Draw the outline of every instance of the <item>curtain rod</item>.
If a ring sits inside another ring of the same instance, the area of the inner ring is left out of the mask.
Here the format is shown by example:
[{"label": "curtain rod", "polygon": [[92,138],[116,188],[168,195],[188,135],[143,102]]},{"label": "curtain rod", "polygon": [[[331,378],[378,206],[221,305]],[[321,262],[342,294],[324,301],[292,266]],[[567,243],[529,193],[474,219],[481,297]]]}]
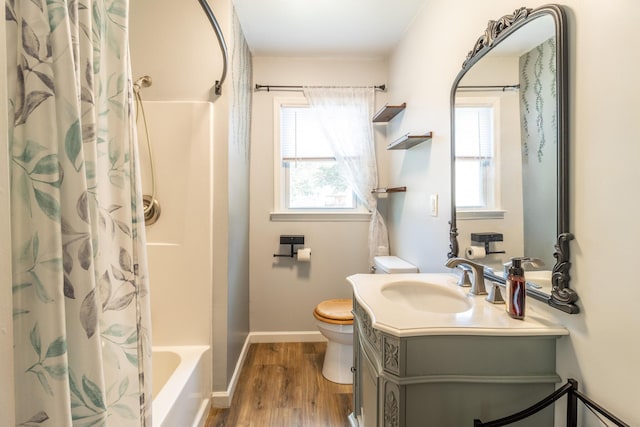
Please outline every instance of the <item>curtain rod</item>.
[{"label": "curtain rod", "polygon": [[[268,92],[272,90],[283,90],[285,91],[290,90],[295,91],[304,89],[302,85],[265,85],[255,84],[255,90],[258,91],[265,90]],[[384,91],[386,90],[386,84],[381,85],[373,86],[374,89]],[[370,86],[358,86],[361,87],[372,87]],[[347,85],[343,87],[348,87]]]},{"label": "curtain rod", "polygon": [[465,86],[458,86],[457,90],[458,88],[462,91],[504,91],[502,92],[509,91],[515,91],[519,90],[520,86],[518,83],[513,85],[487,85]]},{"label": "curtain rod", "polygon": [[228,65],[228,52],[226,43],[223,34],[212,10],[206,0],[198,0],[215,32],[223,58],[223,68],[220,80],[215,80],[214,91],[215,95],[221,95],[221,88],[226,78]]}]

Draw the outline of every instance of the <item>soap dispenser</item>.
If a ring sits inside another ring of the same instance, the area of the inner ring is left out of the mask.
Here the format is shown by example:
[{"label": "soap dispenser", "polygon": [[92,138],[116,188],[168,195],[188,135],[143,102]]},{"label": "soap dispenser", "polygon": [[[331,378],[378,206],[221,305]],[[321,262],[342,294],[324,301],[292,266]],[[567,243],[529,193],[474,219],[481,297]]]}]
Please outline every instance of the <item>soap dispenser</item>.
[{"label": "soap dispenser", "polygon": [[524,319],[525,313],[526,284],[524,274],[524,270],[522,266],[522,258],[511,258],[512,263],[508,271],[508,276],[506,284],[507,292],[507,313],[513,318],[521,320]]}]

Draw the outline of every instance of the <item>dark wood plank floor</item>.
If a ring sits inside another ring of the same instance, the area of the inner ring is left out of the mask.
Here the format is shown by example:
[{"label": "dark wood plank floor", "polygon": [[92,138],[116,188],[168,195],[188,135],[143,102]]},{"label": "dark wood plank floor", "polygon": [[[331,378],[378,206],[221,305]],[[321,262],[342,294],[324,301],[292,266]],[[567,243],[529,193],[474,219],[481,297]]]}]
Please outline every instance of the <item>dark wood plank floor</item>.
[{"label": "dark wood plank floor", "polygon": [[250,346],[230,407],[224,409],[212,408],[207,420],[206,427],[239,427],[244,426],[259,427],[349,427],[347,416],[352,412],[352,386],[336,384],[325,379],[321,373],[326,343],[258,343]]}]

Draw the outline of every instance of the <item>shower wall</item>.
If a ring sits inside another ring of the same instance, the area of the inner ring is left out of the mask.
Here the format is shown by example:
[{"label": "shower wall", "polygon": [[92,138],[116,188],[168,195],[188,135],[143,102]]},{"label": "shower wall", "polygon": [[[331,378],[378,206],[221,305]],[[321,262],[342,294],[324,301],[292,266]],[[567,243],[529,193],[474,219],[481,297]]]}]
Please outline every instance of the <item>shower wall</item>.
[{"label": "shower wall", "polygon": [[[155,198],[159,201],[161,212],[157,222],[146,227],[152,311],[152,329],[153,345],[209,345],[211,332],[210,309],[212,276],[213,214],[213,104],[208,102],[184,102],[144,101],[143,105],[147,120],[155,170],[156,192]],[[151,170],[145,130],[141,112],[139,112],[138,127],[143,194],[151,194]]]},{"label": "shower wall", "polygon": [[[249,182],[248,141],[240,141],[242,133],[237,131],[237,122],[233,115],[241,100],[251,96],[244,83],[236,70],[250,77],[251,60],[242,59],[242,30],[234,25],[232,0],[209,0],[209,4],[215,14],[226,39],[232,65],[241,66],[240,70],[232,67],[223,86],[221,96],[213,96],[212,88],[216,79],[221,77],[222,59],[214,32],[198,2],[180,2],[179,8],[173,0],[137,0],[130,4],[130,42],[133,76],[151,75],[154,84],[143,91],[143,99],[151,101],[212,101],[214,105],[213,225],[212,248],[213,270],[210,287],[198,296],[202,302],[210,295],[208,313],[202,315],[189,326],[198,328],[208,322],[211,329],[213,391],[228,396],[230,383],[249,332],[249,282],[248,264],[249,202]],[[171,311],[162,313],[169,325]],[[172,168],[168,173],[171,178],[176,175]],[[248,107],[244,106],[244,115],[248,115]],[[157,314],[161,311],[152,307]],[[155,333],[161,333],[158,326]]]}]

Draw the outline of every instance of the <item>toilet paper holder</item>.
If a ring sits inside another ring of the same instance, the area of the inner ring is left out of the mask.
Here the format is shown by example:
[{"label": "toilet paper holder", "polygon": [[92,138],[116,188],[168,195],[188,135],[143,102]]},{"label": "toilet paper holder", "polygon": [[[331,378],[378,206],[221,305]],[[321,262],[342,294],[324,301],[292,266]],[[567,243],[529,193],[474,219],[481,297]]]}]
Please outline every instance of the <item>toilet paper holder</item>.
[{"label": "toilet paper holder", "polygon": [[293,249],[295,245],[304,245],[304,235],[280,235],[280,245],[290,245],[290,253],[284,254],[273,254],[274,257],[288,257],[293,258],[297,253],[297,251]]},{"label": "toilet paper holder", "polygon": [[475,243],[479,243],[484,245],[485,252],[487,255],[492,254],[503,254],[507,252],[503,251],[490,251],[490,243],[495,242],[503,242],[503,234],[494,232],[480,232],[478,233],[471,233],[471,241]]}]

